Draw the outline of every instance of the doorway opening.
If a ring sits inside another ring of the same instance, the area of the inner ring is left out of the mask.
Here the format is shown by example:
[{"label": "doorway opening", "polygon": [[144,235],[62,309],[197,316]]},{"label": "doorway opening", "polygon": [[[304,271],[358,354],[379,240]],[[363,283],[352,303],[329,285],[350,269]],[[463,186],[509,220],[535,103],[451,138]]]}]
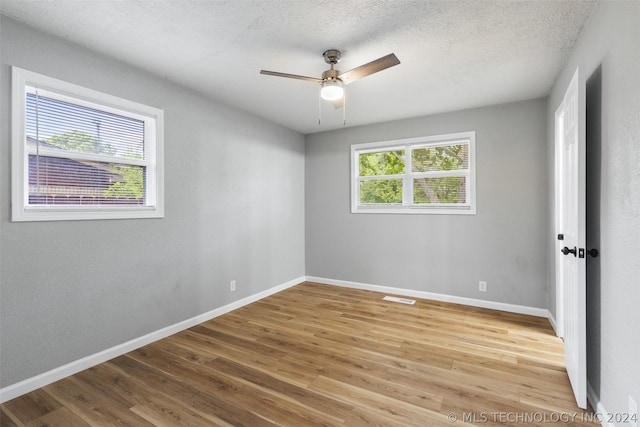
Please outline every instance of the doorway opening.
[{"label": "doorway opening", "polygon": [[[600,65],[589,78],[586,83],[586,234],[587,254],[593,249],[600,252],[601,246],[600,236],[601,212],[601,170],[602,158],[601,154],[602,136],[602,68]],[[587,315],[587,382],[596,396],[600,396],[601,312],[601,282],[600,257],[598,252],[597,256],[587,256],[586,261]]]}]

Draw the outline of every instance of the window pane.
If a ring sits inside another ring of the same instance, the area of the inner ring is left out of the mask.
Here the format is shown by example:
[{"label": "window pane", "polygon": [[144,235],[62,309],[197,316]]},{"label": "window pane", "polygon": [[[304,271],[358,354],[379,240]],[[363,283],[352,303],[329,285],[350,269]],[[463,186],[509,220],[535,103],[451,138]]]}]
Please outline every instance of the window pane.
[{"label": "window pane", "polygon": [[404,173],[405,165],[404,154],[404,150],[397,150],[395,151],[388,151],[359,154],[359,176],[395,175]]},{"label": "window pane", "polygon": [[453,170],[465,170],[469,168],[469,144],[456,144],[452,145],[423,148],[417,148],[412,150],[412,172],[446,171]]},{"label": "window pane", "polygon": [[414,190],[413,203],[418,204],[463,204],[467,203],[466,186],[466,177],[442,177],[440,178],[426,178],[414,179]]},{"label": "window pane", "polygon": [[27,138],[48,148],[55,148],[67,151],[96,154],[121,158],[142,160],[144,156],[144,122],[139,120],[31,93],[26,94],[26,126]]},{"label": "window pane", "polygon": [[29,155],[29,203],[35,205],[85,205],[89,204],[104,205],[144,205],[144,176],[145,168],[140,166],[72,160],[68,158],[48,157],[33,155]]},{"label": "window pane", "polygon": [[360,204],[398,204],[402,203],[402,179],[381,179],[379,180],[369,180],[360,182]]}]

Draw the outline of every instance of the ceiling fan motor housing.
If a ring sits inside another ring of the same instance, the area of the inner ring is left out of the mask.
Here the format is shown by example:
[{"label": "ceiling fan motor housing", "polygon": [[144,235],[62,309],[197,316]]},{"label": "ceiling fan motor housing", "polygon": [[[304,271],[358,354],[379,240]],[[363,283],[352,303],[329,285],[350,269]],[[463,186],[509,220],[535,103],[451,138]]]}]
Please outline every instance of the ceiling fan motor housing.
[{"label": "ceiling fan motor housing", "polygon": [[325,81],[329,80],[333,81],[340,80],[338,77],[340,73],[339,70],[336,70],[332,68],[332,69],[324,71],[322,74],[322,80]]}]

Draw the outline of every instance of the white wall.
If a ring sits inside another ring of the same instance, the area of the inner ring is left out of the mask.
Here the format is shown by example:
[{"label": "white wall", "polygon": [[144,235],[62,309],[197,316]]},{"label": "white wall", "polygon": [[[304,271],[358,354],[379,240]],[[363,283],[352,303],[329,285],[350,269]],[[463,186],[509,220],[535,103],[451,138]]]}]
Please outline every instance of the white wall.
[{"label": "white wall", "polygon": [[[534,100],[308,135],[306,139],[306,275],[386,286],[544,308],[547,302],[547,265],[545,251],[548,209],[546,155],[546,100]],[[477,215],[350,214],[350,144],[468,131],[476,130],[477,172]],[[488,281],[488,293],[479,293],[478,280]]]},{"label": "white wall", "polygon": [[[2,17],[1,24],[0,109],[0,338],[0,386],[5,387],[41,373],[304,275],[304,139],[301,135],[248,114],[212,102],[164,80]],[[10,223],[10,64],[165,110],[165,219],[22,223]],[[230,295],[228,288],[230,280],[237,279],[238,291]]]},{"label": "white wall", "polygon": [[[640,324],[640,257],[638,253],[640,236],[640,1],[602,1],[597,4],[566,65],[559,75],[549,97],[547,114],[549,155],[548,162],[549,176],[553,176],[554,114],[578,64],[588,77],[601,65],[602,80],[601,167],[600,233],[601,237],[600,258],[600,290],[588,292],[600,301],[587,301],[590,311],[599,308],[599,312],[588,312],[587,316],[601,323],[589,331],[599,336],[588,336],[587,357],[589,369],[588,380],[607,411],[611,413],[627,413],[629,394],[640,404],[640,334],[637,329]],[[550,308],[555,314],[555,265],[553,257],[553,224],[550,220],[548,248],[549,258]],[[550,182],[549,200],[551,204],[550,219],[553,212],[553,183]]]}]

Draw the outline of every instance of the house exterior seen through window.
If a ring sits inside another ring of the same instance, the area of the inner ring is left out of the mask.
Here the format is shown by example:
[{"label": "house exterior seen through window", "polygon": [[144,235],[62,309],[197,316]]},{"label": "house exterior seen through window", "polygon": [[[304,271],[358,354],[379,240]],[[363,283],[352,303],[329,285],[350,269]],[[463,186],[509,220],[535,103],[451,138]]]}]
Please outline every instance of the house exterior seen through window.
[{"label": "house exterior seen through window", "polygon": [[475,214],[475,132],[460,133],[371,143],[354,144],[351,148],[352,213],[359,213],[457,214]]},{"label": "house exterior seen through window", "polygon": [[13,221],[163,217],[162,140],[163,111],[14,67],[13,72],[13,157],[12,161],[13,193]]}]

